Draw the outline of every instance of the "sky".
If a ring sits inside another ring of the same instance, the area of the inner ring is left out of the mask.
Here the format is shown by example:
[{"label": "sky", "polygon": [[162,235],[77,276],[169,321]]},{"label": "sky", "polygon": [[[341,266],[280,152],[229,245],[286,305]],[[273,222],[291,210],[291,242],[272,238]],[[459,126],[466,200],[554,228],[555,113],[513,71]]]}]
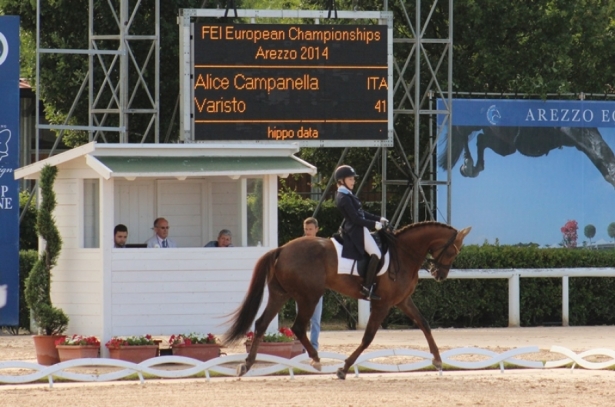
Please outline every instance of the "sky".
[{"label": "sky", "polygon": [[[462,177],[459,171],[463,157],[457,163],[452,171],[452,202],[451,225],[459,229],[472,225],[472,231],[463,242],[468,244],[494,243],[497,237],[500,244],[537,243],[542,246],[558,247],[562,240],[561,227],[569,220],[576,220],[578,224],[578,246],[589,240],[584,235],[584,227],[589,224],[596,226],[596,234],[592,241],[613,242],[607,232],[608,225],[615,221],[615,187],[607,182],[585,154],[572,146],[550,151],[548,155],[540,157],[527,157],[517,152],[504,158],[489,149],[485,149],[485,170],[475,178]],[[440,221],[446,221],[446,188],[438,188],[438,215]],[[615,128],[598,128],[605,142],[615,151]],[[476,164],[476,137],[470,141],[470,149]],[[440,169],[438,180],[446,180],[446,173]]]}]

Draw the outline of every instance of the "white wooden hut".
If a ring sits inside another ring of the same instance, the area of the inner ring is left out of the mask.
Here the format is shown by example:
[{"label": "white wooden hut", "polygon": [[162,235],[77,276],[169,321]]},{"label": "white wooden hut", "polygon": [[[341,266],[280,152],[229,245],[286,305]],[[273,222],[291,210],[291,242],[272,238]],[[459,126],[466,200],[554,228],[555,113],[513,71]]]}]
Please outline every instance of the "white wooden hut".
[{"label": "white wooden hut", "polygon": [[[54,214],[63,242],[58,264],[52,271],[52,302],[70,316],[68,332],[100,336],[104,342],[113,336],[148,334],[161,335],[189,332],[222,334],[227,328],[225,316],[237,308],[245,295],[256,260],[268,250],[277,246],[277,208],[278,177],[296,173],[315,173],[317,168],[294,156],[299,147],[287,144],[151,144],[147,145],[103,144],[93,142],[16,170],[15,179],[36,179],[45,164],[57,166],[59,170],[54,186],[58,203]],[[152,236],[153,220],[164,216],[169,222],[171,236],[177,243],[179,248],[114,248],[113,229],[116,224],[125,224],[129,229],[128,243],[142,243]],[[215,240],[220,229],[230,229],[233,234],[234,248],[203,248],[207,241]]]}]

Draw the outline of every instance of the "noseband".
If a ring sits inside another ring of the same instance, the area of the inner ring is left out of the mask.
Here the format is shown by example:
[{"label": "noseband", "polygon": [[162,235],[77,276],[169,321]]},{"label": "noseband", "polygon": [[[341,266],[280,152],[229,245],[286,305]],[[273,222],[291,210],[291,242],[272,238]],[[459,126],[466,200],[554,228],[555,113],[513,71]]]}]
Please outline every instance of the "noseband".
[{"label": "noseband", "polygon": [[[431,254],[435,251],[442,250],[438,256],[435,260],[431,259],[426,260],[429,266],[424,268],[430,272],[434,267],[437,269],[444,268],[440,261],[441,261],[442,257],[447,250],[452,244],[455,249],[457,253],[455,254],[459,253],[459,248],[453,244],[457,236],[458,232],[456,230],[454,233],[445,244],[435,249],[429,251],[428,253]],[[449,268],[450,270],[450,265]]]}]

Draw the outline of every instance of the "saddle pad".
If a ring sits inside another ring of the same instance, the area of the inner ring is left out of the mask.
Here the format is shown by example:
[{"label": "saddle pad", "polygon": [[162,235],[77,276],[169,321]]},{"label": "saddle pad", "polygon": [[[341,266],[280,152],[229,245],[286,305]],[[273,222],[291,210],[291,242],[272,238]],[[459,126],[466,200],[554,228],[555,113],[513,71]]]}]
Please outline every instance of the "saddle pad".
[{"label": "saddle pad", "polygon": [[[352,259],[343,258],[341,255],[342,251],[342,245],[333,238],[329,240],[331,240],[335,247],[337,252],[338,264],[338,274],[352,274],[357,275],[356,264],[353,271],[353,265],[356,261]],[[388,270],[390,259],[388,250],[384,258],[383,266],[378,271],[377,276],[384,274]]]}]

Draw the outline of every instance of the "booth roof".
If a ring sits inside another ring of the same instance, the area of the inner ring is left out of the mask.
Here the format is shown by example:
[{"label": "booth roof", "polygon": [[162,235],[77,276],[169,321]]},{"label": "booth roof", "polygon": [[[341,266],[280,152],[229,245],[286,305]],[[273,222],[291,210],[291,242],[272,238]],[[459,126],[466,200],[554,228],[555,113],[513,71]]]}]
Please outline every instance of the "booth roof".
[{"label": "booth roof", "polygon": [[99,145],[94,142],[67,151],[57,155],[15,170],[14,178],[37,178],[44,165],[61,165],[76,159],[85,159],[86,164],[104,178],[121,177],[132,179],[143,177],[175,177],[183,180],[188,177],[225,176],[236,177],[254,175],[273,175],[286,176],[290,174],[304,173],[313,174],[317,172],[316,167],[294,156],[299,147],[292,145],[277,145],[273,146],[253,145],[128,145],[113,145],[107,144]]},{"label": "booth roof", "polygon": [[285,174],[304,173],[312,173],[312,168],[293,156],[281,157],[207,157],[200,156],[194,157],[161,157],[157,156],[137,157],[122,157],[100,156],[95,158],[109,169],[111,177],[138,177],[183,176],[242,175]]}]

